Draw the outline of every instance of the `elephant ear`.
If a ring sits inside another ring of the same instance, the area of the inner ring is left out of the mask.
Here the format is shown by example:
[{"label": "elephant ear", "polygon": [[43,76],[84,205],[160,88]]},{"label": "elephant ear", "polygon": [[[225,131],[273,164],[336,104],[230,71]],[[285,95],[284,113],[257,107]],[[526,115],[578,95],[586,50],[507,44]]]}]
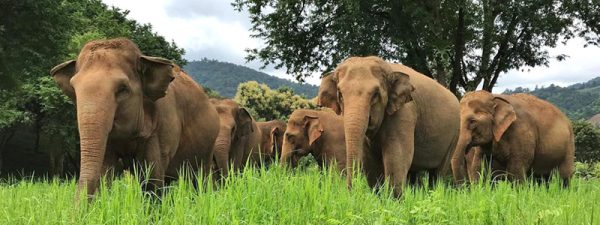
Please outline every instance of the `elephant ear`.
[{"label": "elephant ear", "polygon": [[270,132],[270,142],[272,146],[272,150],[274,151],[278,148],[277,147],[281,145],[281,143],[277,143],[277,135],[278,137],[281,133],[281,130],[280,132],[279,127],[273,127]]},{"label": "elephant ear", "polygon": [[248,135],[253,132],[254,132],[252,125],[252,120],[253,120],[249,112],[244,108],[239,108],[235,118],[238,129],[238,133],[240,136],[244,136]]},{"label": "elephant ear", "polygon": [[414,86],[410,82],[410,78],[407,74],[401,73],[403,72],[394,71],[390,76],[391,79],[388,79],[390,83],[389,89],[388,102],[387,106],[386,111],[388,115],[392,115],[401,108],[404,104],[413,100],[411,93],[415,90]]},{"label": "elephant ear", "polygon": [[516,119],[516,113],[512,105],[505,99],[501,97],[494,97],[493,102],[494,100],[494,111],[495,109],[494,118],[494,127],[493,132],[495,141],[499,141],[504,133]]},{"label": "elephant ear", "polygon": [[312,146],[314,142],[320,138],[323,132],[324,131],[322,126],[318,117],[305,115],[304,119],[305,127],[309,141],[309,145]]},{"label": "elephant ear", "polygon": [[71,79],[76,72],[76,60],[69,60],[58,65],[51,69],[50,73],[56,83],[63,93],[73,100],[75,99],[75,92],[70,82]]},{"label": "elephant ear", "polygon": [[143,85],[143,89],[144,95],[154,101],[161,98],[165,96],[169,85],[175,78],[175,75],[180,71],[178,69],[174,69],[174,64],[169,60],[163,58],[157,57],[145,56],[141,56],[142,70],[141,77]]},{"label": "elephant ear", "polygon": [[336,75],[333,71],[328,73],[323,76],[319,89],[317,101],[317,105],[330,108],[337,114],[339,115],[341,114],[341,110],[340,106],[338,102],[337,93],[337,85],[335,79]]}]

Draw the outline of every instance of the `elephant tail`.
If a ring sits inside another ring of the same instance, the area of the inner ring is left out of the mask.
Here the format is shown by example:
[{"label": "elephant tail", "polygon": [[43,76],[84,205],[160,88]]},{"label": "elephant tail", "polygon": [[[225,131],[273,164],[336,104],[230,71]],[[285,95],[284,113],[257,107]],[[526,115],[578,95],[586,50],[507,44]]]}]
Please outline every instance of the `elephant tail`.
[{"label": "elephant tail", "polygon": [[455,150],[456,146],[458,142],[459,134],[458,130],[454,135],[454,136],[451,142],[448,146],[444,159],[440,165],[437,170],[437,175],[440,179],[441,178],[447,177],[452,175],[451,166],[451,164],[452,156]]}]

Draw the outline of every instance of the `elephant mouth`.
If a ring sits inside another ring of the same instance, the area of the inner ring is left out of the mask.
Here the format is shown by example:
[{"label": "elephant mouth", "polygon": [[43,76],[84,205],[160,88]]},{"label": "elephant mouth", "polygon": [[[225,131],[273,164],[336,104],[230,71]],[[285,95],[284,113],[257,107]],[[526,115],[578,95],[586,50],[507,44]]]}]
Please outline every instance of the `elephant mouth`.
[{"label": "elephant mouth", "polygon": [[291,152],[295,155],[299,156],[303,156],[307,154],[308,152],[304,149],[295,149]]}]

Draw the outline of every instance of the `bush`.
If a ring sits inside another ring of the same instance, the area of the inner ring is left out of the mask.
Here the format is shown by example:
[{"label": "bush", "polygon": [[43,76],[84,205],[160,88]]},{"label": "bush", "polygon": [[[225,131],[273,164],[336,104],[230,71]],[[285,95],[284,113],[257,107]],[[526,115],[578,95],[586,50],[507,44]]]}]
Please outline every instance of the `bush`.
[{"label": "bush", "polygon": [[253,118],[259,121],[267,121],[276,119],[286,121],[292,112],[297,109],[315,109],[316,105],[312,101],[298,95],[295,95],[292,89],[285,87],[280,88],[276,90],[271,90],[266,84],[260,84],[255,81],[251,81],[242,83],[238,86],[236,95],[234,100],[241,106],[246,108],[252,114]]},{"label": "bush", "polygon": [[573,122],[573,131],[575,135],[575,149],[576,160],[580,162],[595,162],[600,160],[600,130],[592,125],[591,123],[581,120]]},{"label": "bush", "polygon": [[575,176],[580,177],[586,179],[595,178],[599,178],[600,176],[600,163],[586,163],[576,162],[575,165]]}]

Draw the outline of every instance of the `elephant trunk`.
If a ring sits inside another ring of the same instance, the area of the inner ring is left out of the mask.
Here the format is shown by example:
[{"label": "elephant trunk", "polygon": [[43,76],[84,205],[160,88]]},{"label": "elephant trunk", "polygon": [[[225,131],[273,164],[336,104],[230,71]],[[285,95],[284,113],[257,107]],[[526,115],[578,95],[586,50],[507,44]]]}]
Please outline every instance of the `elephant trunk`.
[{"label": "elephant trunk", "polygon": [[80,137],[81,154],[80,169],[80,176],[78,182],[78,194],[82,191],[87,191],[88,198],[93,196],[98,187],[103,165],[106,149],[108,136],[112,128],[116,107],[114,103],[108,104],[96,96],[85,98],[78,94],[77,105],[77,111],[78,125]]},{"label": "elephant trunk", "polygon": [[461,128],[459,139],[452,157],[451,163],[453,175],[456,183],[460,184],[465,182],[465,178],[467,174],[467,171],[465,157],[466,151],[470,144],[472,138],[470,131],[464,130]]},{"label": "elephant trunk", "polygon": [[293,155],[293,150],[294,150],[291,144],[287,143],[287,142],[284,138],[280,157],[280,165],[283,166],[287,165],[289,160],[290,160]]},{"label": "elephant trunk", "polygon": [[346,170],[348,188],[352,188],[352,177],[355,170],[354,165],[358,166],[360,169],[363,157],[363,150],[366,132],[369,120],[369,104],[363,100],[354,100],[350,101],[346,100],[345,105],[347,106],[344,115],[344,127],[346,147],[346,164],[347,172]]},{"label": "elephant trunk", "polygon": [[222,176],[227,178],[230,165],[230,158],[234,158],[230,151],[232,138],[230,134],[231,129],[220,129],[220,130],[214,145],[214,153],[216,160],[216,165],[218,170],[220,170]]}]

